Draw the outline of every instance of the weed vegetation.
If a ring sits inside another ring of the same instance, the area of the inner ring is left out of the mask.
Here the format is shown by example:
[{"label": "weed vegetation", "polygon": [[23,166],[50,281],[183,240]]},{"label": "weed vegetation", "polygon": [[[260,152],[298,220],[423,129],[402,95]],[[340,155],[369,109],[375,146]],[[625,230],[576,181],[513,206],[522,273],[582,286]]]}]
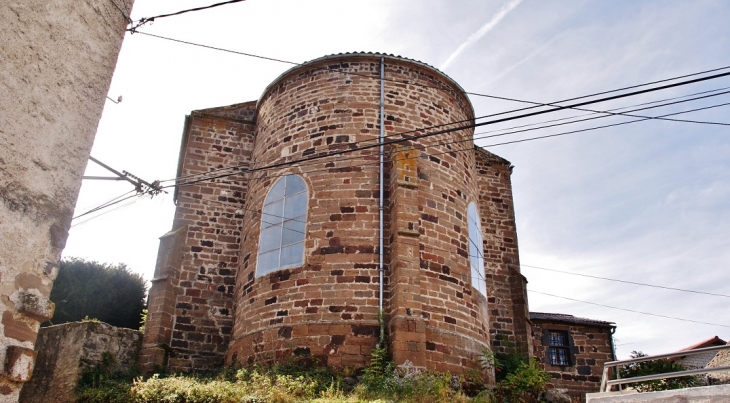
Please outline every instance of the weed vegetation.
[{"label": "weed vegetation", "polygon": [[[370,365],[358,373],[336,371],[317,365],[306,359],[268,366],[255,366],[251,368],[226,368],[214,373],[184,374],[157,374],[145,379],[134,373],[112,373],[110,363],[103,363],[83,375],[77,394],[77,402],[90,403],[289,403],[301,402],[322,403],[375,403],[396,402],[427,403],[450,402],[498,403],[502,402],[519,403],[539,402],[546,382],[549,378],[536,361],[521,360],[510,373],[503,373],[501,382],[487,390],[482,374],[486,371],[470,370],[458,377],[451,374],[425,370],[407,362],[397,367],[390,359],[385,349],[375,349],[372,355]],[[500,360],[487,352],[484,359],[485,369],[495,368]]]}]

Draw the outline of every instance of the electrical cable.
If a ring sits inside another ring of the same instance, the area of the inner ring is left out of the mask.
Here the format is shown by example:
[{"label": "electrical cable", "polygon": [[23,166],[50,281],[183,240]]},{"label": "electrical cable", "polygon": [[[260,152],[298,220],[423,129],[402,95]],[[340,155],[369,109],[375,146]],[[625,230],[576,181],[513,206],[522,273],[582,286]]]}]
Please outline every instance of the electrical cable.
[{"label": "electrical cable", "polygon": [[136,193],[134,194],[129,196],[122,199],[107,203],[92,209],[86,212],[76,216],[72,218],[72,220],[76,219],[102,209],[106,208],[124,201],[129,199],[133,197],[139,196],[140,195]]},{"label": "electrical cable", "polygon": [[[596,115],[598,113],[591,113],[577,116],[551,120],[533,124],[516,126],[513,127],[478,133],[474,133],[473,137],[469,141],[486,138],[497,137],[495,136],[477,136],[479,135],[526,127],[530,126],[534,126],[557,121],[562,121],[579,117]],[[730,87],[729,87],[680,96],[628,106],[615,109],[625,109],[632,108],[639,106],[654,104],[661,102],[669,101],[720,91],[730,88]],[[238,169],[250,163],[233,166],[214,169],[203,173],[186,175],[182,175],[174,179],[168,179],[161,182],[167,182],[175,180],[188,179],[192,177],[198,177],[202,179],[203,177],[215,172],[219,172],[225,170]],[[702,123],[728,125],[727,123],[691,121],[693,123]],[[453,141],[455,142],[440,143],[434,145],[441,145],[441,146],[455,143],[461,141]],[[530,130],[517,131],[509,133],[504,133],[497,136],[517,133]],[[688,101],[700,99],[705,97],[698,97],[686,101]],[[658,105],[657,107],[669,105],[674,103],[670,103],[668,104]],[[724,94],[725,93],[713,94],[712,96]],[[353,158],[358,159],[363,157],[359,156]],[[541,126],[537,128],[543,128],[549,126]],[[676,121],[684,121],[682,120],[676,119]],[[434,144],[428,144],[427,142],[426,146]],[[326,169],[318,171],[326,171]],[[602,117],[609,117],[608,116],[600,116]],[[305,165],[301,164],[300,167]],[[634,109],[635,111],[639,109]]]},{"label": "electrical cable", "polygon": [[[120,8],[114,0],[110,0],[110,1],[120,12],[128,23],[128,24],[132,24],[133,22],[129,15],[121,8]],[[125,5],[126,7],[126,2]]]},{"label": "electrical cable", "polygon": [[[609,127],[613,127],[633,123],[649,120],[650,119],[637,119],[635,120],[605,125],[584,129],[576,130],[554,134],[534,137],[523,139],[480,146],[484,148],[493,147],[503,145],[513,144],[544,139],[549,138],[557,137],[565,135],[595,130]],[[692,110],[679,112],[671,114],[663,115],[661,116],[670,116],[682,113],[686,113],[709,109],[724,106],[730,105],[730,103],[724,103],[722,104],[714,105],[707,107],[699,108]]]},{"label": "electrical cable", "polygon": [[[639,93],[650,92],[655,90],[668,88],[693,82],[703,81],[709,79],[716,78],[730,74],[729,72],[724,74],[720,74],[713,76],[694,80],[690,80],[690,82],[670,84],[659,88],[640,91],[629,94],[624,94],[606,99],[590,101],[583,104],[602,102],[611,99],[621,98],[627,96],[637,95]],[[578,109],[574,106],[558,106],[553,109],[545,111],[535,112],[531,114],[526,114],[529,116],[565,109]],[[358,150],[356,149],[345,150],[335,153],[313,156],[317,159],[330,155],[340,155],[346,152]],[[397,142],[404,141],[416,138],[424,137],[427,135],[439,134],[438,133],[425,133],[421,135],[408,137],[408,138],[398,140]],[[475,127],[487,124],[492,124],[497,122],[485,122],[479,124],[469,125]],[[199,10],[197,9],[194,9],[162,16],[176,15],[185,12]],[[463,130],[471,127],[467,126],[468,127],[455,128],[449,131]],[[298,64],[296,63],[267,58],[271,60],[293,64]],[[703,73],[694,73],[689,75],[681,76],[679,77],[685,77],[694,76]],[[627,88],[636,88],[650,84],[643,84],[641,85],[626,87]],[[604,94],[619,91],[621,90],[611,90],[598,94]],[[284,164],[295,164],[301,161],[291,161]],[[521,116],[509,118],[505,120],[511,120],[515,118],[522,118],[527,116]],[[657,81],[658,82],[662,82],[671,81],[675,79],[668,79]],[[535,104],[537,103],[525,101],[515,100],[513,101],[524,102]],[[553,104],[537,104],[538,106],[555,105]],[[707,70],[710,71],[718,71],[725,68],[718,68],[720,69]],[[581,99],[591,96],[582,96],[584,97],[572,98],[575,99]],[[475,95],[486,96],[483,94],[469,93]],[[227,4],[228,2],[224,3],[220,3],[212,6]],[[204,180],[211,180],[219,177],[215,177],[213,178],[207,178]],[[540,136],[540,138],[552,137],[554,136]],[[170,38],[159,37],[164,39],[175,40]],[[658,117],[649,117],[645,119],[652,119]],[[227,50],[218,48],[217,50],[227,51]],[[254,55],[246,54],[244,55],[258,57]],[[316,159],[311,157],[305,160]],[[236,173],[226,175],[229,176],[238,173]],[[399,135],[397,132],[392,135]],[[262,167],[260,167],[255,170],[260,170]],[[210,7],[200,8],[201,9],[209,8]],[[156,35],[148,34],[147,35],[155,36]],[[597,112],[601,114],[606,112]],[[419,129],[416,131],[420,131],[424,129]],[[523,139],[521,141],[525,141],[528,139]],[[274,168],[272,167],[263,167],[265,168]],[[241,52],[233,52],[237,54]],[[196,182],[186,183],[191,184]],[[188,44],[197,45],[193,43]],[[409,84],[415,84],[414,82]],[[511,98],[506,100],[512,100]],[[500,143],[495,145],[501,145]]]},{"label": "electrical cable", "polygon": [[526,291],[533,293],[544,295],[587,304],[597,306],[640,314],[682,321],[695,323],[715,326],[726,327],[730,328],[730,325],[721,324],[699,321],[688,319],[675,317],[664,315],[645,312],[629,309],[617,307],[586,301],[576,299],[557,295],[538,291],[529,289]]},{"label": "electrical cable", "polygon": [[699,294],[722,297],[726,298],[730,298],[730,295],[692,290],[651,284],[611,278],[579,273],[572,272],[541,267],[524,264],[520,264],[521,267],[527,267],[542,270],[578,276],[609,281],[649,287],[677,291]]},{"label": "electrical cable", "polygon": [[[111,212],[127,207],[141,200],[141,197],[127,203],[110,210],[108,210],[95,216],[91,217],[86,220],[71,225],[70,227],[72,228],[85,223]],[[131,196],[131,197],[140,196],[144,196],[144,194],[136,194]],[[121,200],[120,201],[120,202],[124,200],[127,200],[125,199]]]},{"label": "electrical cable", "polygon": [[138,31],[135,33],[149,36],[168,40],[181,43],[197,46],[220,51],[241,55],[257,58],[265,60],[274,61],[282,63],[286,63],[295,65],[299,65],[298,63],[290,62],[283,60],[250,54],[211,46],[199,44],[194,43],[185,41],[161,36],[144,32]]},{"label": "electrical cable", "polygon": [[[462,93],[470,95],[514,102],[527,103],[532,104],[533,106],[515,110],[521,111],[542,106],[556,106],[556,104],[612,93],[675,80],[730,69],[730,66],[724,66],[695,73],[687,74],[641,84],[624,87],[617,89],[599,92],[583,96],[570,98],[551,103],[541,103],[521,100],[512,98],[467,91],[459,91]],[[147,35],[167,40],[220,51],[252,57],[284,63],[296,66],[306,65],[307,62],[301,63],[241,52],[176,39],[152,34],[145,34]],[[384,78],[387,81],[417,86],[434,89],[454,91],[451,89],[431,86],[405,80],[399,80]],[[346,72],[341,69],[333,69],[344,74],[366,77],[372,79],[380,79],[379,75],[365,74],[348,71]],[[312,68],[315,70],[320,70],[333,71],[328,67],[323,68]],[[469,120],[463,120],[462,123]]]},{"label": "electrical cable", "polygon": [[[272,169],[301,163],[341,154],[373,148],[378,146],[378,143],[374,144],[351,148],[344,150],[340,150],[328,153],[316,154],[310,157],[290,161],[275,163],[267,166],[250,169],[240,172],[221,174],[205,180],[215,179],[244,173],[255,172],[267,169]],[[404,138],[386,141],[384,144],[388,145],[452,132],[516,119],[527,116],[546,113],[554,110],[540,111],[514,117],[504,118],[486,122],[472,124],[451,129],[440,130],[435,132],[425,133]],[[529,140],[534,140],[585,131],[594,129],[591,128],[587,129],[572,131],[554,135],[534,137]],[[653,117],[648,117],[631,121],[610,125],[599,126],[599,128],[609,127],[651,119]],[[690,110],[673,114],[660,115],[659,117],[664,117],[671,116],[682,113],[688,113]],[[631,96],[634,93],[630,93],[612,97],[611,98]],[[187,185],[196,183],[204,180],[199,180],[183,183]],[[658,88],[656,89],[645,90],[639,91],[642,93],[662,89]],[[490,146],[510,144],[513,142],[507,142],[491,145]],[[472,138],[474,139],[496,137],[500,135]],[[689,82],[682,83],[672,84],[670,86],[685,85]],[[603,102],[603,99],[592,101],[588,101],[588,103]],[[710,108],[700,108],[692,111],[696,111]],[[724,73],[722,76],[730,75],[730,73]],[[517,132],[501,134],[503,135],[516,133]],[[529,141],[526,139],[515,142]],[[725,106],[723,104],[712,107]],[[168,185],[167,188],[176,185]],[[703,78],[702,80],[707,79],[711,78]]]},{"label": "electrical cable", "polygon": [[131,190],[120,195],[105,202],[99,203],[92,203],[91,206],[87,206],[83,208],[77,209],[74,210],[85,210],[98,208],[98,207],[114,201],[131,193],[135,192],[135,190]]},{"label": "electrical cable", "polygon": [[[684,78],[722,70],[730,68],[729,66],[707,70],[701,72],[688,74],[684,75],[631,86],[613,90],[601,92],[584,96],[572,98],[567,100],[557,101],[550,104],[541,104],[529,101],[525,101],[513,99],[508,99],[513,101],[534,104],[539,106],[548,105],[553,105],[571,100],[581,99],[591,97],[600,94],[605,94],[649,85],[657,83],[666,82]],[[392,134],[384,137],[401,136],[405,134],[420,131],[427,129],[441,127],[464,122],[472,120],[469,119],[438,125]],[[259,57],[275,61],[296,65],[302,65],[298,63],[254,55],[218,48],[213,49],[245,55],[253,57]],[[514,112],[533,108],[532,106],[511,111],[502,112],[475,118],[480,119]],[[201,45],[190,42],[183,41],[151,34],[144,34],[173,41],[177,41],[193,45],[206,47],[208,45]],[[484,94],[469,93],[473,95],[488,96]],[[718,124],[713,122],[701,122],[707,124]],[[609,113],[609,111],[595,111],[596,112]],[[400,82],[402,81],[390,79],[393,81]],[[495,98],[507,99],[503,97],[497,97]],[[402,83],[409,83],[407,80]],[[162,182],[173,180],[169,179]],[[330,70],[328,67],[324,70]],[[700,122],[691,122],[695,124]]]},{"label": "electrical cable", "polygon": [[133,33],[137,32],[136,29],[148,22],[152,22],[156,19],[173,16],[175,16],[191,12],[200,11],[213,8],[224,5],[241,2],[246,0],[231,0],[222,2],[206,6],[189,9],[184,10],[172,13],[164,14],[145,18],[141,18],[135,26],[127,30]]},{"label": "electrical cable", "polygon": [[[724,87],[722,88],[699,92],[695,93],[653,101],[636,104],[618,108],[609,109],[605,111],[598,111],[590,113],[555,119],[534,123],[509,127],[510,128],[498,129],[484,132],[474,133],[475,136],[478,135],[527,127],[541,125],[547,123],[557,122],[562,121],[605,113],[642,106],[668,101],[691,97],[693,96],[728,90],[730,87]],[[698,123],[717,124],[714,122],[700,122]],[[666,120],[673,121],[670,118]]]},{"label": "electrical cable", "polygon": [[[728,69],[730,66],[716,68],[703,71],[650,82],[592,94],[562,100],[551,103],[540,103],[473,92],[459,91],[465,94],[515,102],[526,103],[533,105],[533,106],[473,118],[475,120],[532,109],[544,106],[550,106],[557,107],[557,104],[627,90],[655,84],[662,83]],[[307,63],[299,63],[240,52],[175,39],[151,34],[145,34],[158,38],[221,51],[253,57],[299,66]],[[447,90],[453,93],[453,90],[447,88],[430,86],[405,80],[399,80],[384,78],[387,81],[441,90]],[[344,74],[360,76],[372,79],[381,79],[376,75],[369,75],[348,71],[346,72],[341,69],[333,69]],[[472,121],[472,119],[467,119],[441,125],[431,126],[429,129]],[[333,71],[329,67],[313,68],[313,70]],[[413,131],[425,130],[422,128]],[[401,135],[404,133],[394,134]],[[393,136],[389,135],[386,138]]]},{"label": "electrical cable", "polygon": [[[592,130],[642,121],[648,119],[639,119],[633,121],[617,123],[584,129],[577,130],[555,134],[499,143],[483,146],[483,148],[528,141],[560,136],[573,133],[589,131]],[[220,183],[227,183],[248,182],[267,178],[270,179],[288,175],[291,173],[284,173],[276,175],[271,175],[264,173],[263,175],[254,177],[244,178],[234,181],[220,181]],[[423,154],[415,158],[422,158],[426,156],[430,157],[445,154],[453,154],[461,152],[472,151],[472,147],[460,150],[453,150],[437,153]],[[311,174],[317,172],[327,172],[333,169],[342,169],[340,168],[324,168],[300,172],[303,174]],[[728,105],[729,103],[716,105],[708,107],[698,108],[699,110]],[[407,157],[402,159],[395,159],[388,157],[391,163],[397,161],[411,159]],[[446,143],[446,145],[460,142],[464,142],[467,140],[459,140]],[[359,164],[358,167],[378,164],[374,162],[369,164]],[[693,110],[679,112],[674,114],[692,112]],[[181,187],[187,185],[187,183],[176,184]],[[348,160],[360,158],[361,157],[353,157]],[[175,185],[170,185],[166,187],[177,186]],[[495,137],[493,136],[484,136],[487,137]],[[204,180],[194,182],[197,183]]]},{"label": "electrical cable", "polygon": [[[677,122],[707,124],[725,126],[730,126],[730,123],[700,121],[677,119],[667,119],[663,116],[673,116],[671,115],[649,116],[632,115],[633,112],[663,107],[671,105],[693,101],[726,94],[730,93],[730,91],[725,91],[714,94],[704,95],[699,97],[675,101],[659,105],[648,106],[641,108],[633,109],[619,114],[610,113],[607,115],[590,117],[572,121],[545,125],[535,128],[525,129],[500,135],[529,131],[575,123],[598,119],[606,117],[618,115],[628,117],[633,117],[640,118],[645,120],[648,119],[665,120]],[[605,113],[609,113],[607,112],[598,112],[595,114]]]},{"label": "electrical cable", "polygon": [[[486,145],[480,147],[484,148],[496,146],[530,141],[561,136],[568,134],[590,131],[608,127],[616,126],[648,120],[649,118],[605,125],[548,135]],[[472,147],[460,150],[453,150],[436,153],[423,153],[417,157],[412,158],[433,157],[444,154],[455,154],[461,152],[472,151]],[[285,176],[290,173],[284,173],[276,175],[269,175],[265,173],[264,175],[247,178],[243,178],[232,182],[245,182],[267,178],[272,178]],[[211,178],[205,178],[189,183],[180,183],[166,186],[164,187],[183,186],[209,180],[213,180],[222,177],[232,176],[239,173],[221,175]],[[722,106],[727,106],[729,103],[722,104],[669,114],[667,115],[673,115],[692,112]],[[325,172],[340,168],[335,168],[330,167],[300,172],[304,174],[309,174],[317,172]],[[462,142],[467,142],[467,140],[457,140],[435,145],[447,145]],[[390,162],[411,159],[407,157],[402,159],[395,159],[388,157]],[[378,164],[374,162],[369,164],[359,164],[358,167]],[[483,136],[482,138],[496,137],[501,135],[493,135],[491,136]],[[362,157],[352,157],[347,160],[354,160]],[[468,139],[469,143],[474,140]],[[222,182],[226,184],[231,182]]]}]

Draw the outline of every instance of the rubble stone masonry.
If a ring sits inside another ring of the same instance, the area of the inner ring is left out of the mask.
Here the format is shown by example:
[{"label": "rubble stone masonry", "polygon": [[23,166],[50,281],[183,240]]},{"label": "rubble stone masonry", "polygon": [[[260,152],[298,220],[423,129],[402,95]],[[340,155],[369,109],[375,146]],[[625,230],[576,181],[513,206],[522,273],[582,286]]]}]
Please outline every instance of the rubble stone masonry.
[{"label": "rubble stone masonry", "polygon": [[484,150],[476,148],[476,176],[479,188],[479,208],[484,236],[485,275],[487,283],[490,337],[491,344],[495,352],[504,352],[505,344],[512,344],[525,353],[532,351],[526,288],[527,281],[520,273],[516,226],[510,176],[512,168],[509,162]]},{"label": "rubble stone masonry", "polygon": [[172,231],[162,237],[155,273],[149,295],[148,317],[140,362],[143,371],[150,371],[158,367],[166,367],[171,370],[210,369],[222,366],[232,328],[234,302],[232,298],[238,266],[242,224],[244,216],[243,203],[249,184],[238,174],[214,180],[195,181],[199,174],[210,173],[216,175],[233,172],[221,168],[234,166],[240,169],[246,168],[251,157],[253,141],[255,102],[242,104],[193,112],[186,123],[178,175],[181,184],[176,190],[176,212]]},{"label": "rubble stone masonry", "polygon": [[[548,386],[555,388],[566,388],[573,393],[593,393],[599,391],[604,362],[613,361],[612,331],[613,325],[596,323],[592,324],[569,323],[546,320],[532,319],[532,335],[534,346],[534,356],[542,363],[543,369],[549,373],[552,378]],[[568,336],[570,359],[569,365],[551,365],[547,353],[548,346],[547,331],[562,331]]]},{"label": "rubble stone masonry", "polygon": [[19,400],[24,403],[68,403],[76,401],[75,392],[84,372],[95,368],[101,364],[107,366],[111,372],[124,372],[136,367],[141,334],[138,330],[119,328],[100,322],[74,322],[40,328],[36,348],[37,360],[32,379],[24,385]]},{"label": "rubble stone masonry", "polygon": [[[379,206],[378,153],[380,86],[380,54],[345,54],[325,57],[291,69],[271,83],[258,102],[192,112],[181,151],[181,176],[200,174],[235,165],[244,169],[237,175],[180,186],[174,229],[162,238],[157,270],[150,295],[150,310],[142,355],[148,370],[157,365],[178,369],[196,369],[217,365],[225,353],[227,362],[250,364],[295,355],[335,367],[363,368],[379,340],[378,277]],[[473,108],[459,86],[444,74],[420,62],[385,55],[385,140],[406,140],[386,146],[384,226],[385,283],[384,308],[388,346],[397,364],[409,361],[418,366],[457,373],[478,366],[479,353],[490,348],[498,333],[516,342],[528,354],[530,343],[524,278],[520,275],[510,181],[510,163],[473,146],[471,128],[415,139],[408,137],[472,122]],[[263,203],[275,181],[292,173],[305,181],[308,193],[303,265],[256,276]],[[471,286],[467,208],[472,201],[479,206],[486,266],[487,297]],[[348,151],[369,144],[372,148]]]}]

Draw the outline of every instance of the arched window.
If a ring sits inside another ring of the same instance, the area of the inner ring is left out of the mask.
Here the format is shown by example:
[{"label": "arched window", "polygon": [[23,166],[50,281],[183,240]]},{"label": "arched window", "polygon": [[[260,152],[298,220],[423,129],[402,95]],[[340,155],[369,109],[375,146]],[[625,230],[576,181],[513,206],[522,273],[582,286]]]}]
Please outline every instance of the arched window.
[{"label": "arched window", "polygon": [[471,276],[472,286],[486,297],[486,285],[483,252],[483,243],[479,216],[474,201],[468,205],[468,223],[469,249],[471,272]]},{"label": "arched window", "polygon": [[257,277],[282,269],[302,265],[304,258],[304,244],[308,198],[307,188],[303,179],[296,175],[286,175],[278,180],[270,190],[263,204],[257,268]]}]

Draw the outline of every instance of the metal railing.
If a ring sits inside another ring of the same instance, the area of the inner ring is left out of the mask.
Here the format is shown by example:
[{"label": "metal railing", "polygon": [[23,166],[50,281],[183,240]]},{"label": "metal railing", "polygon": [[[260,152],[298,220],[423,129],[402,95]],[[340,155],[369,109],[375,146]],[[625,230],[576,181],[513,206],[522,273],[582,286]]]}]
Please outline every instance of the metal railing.
[{"label": "metal railing", "polygon": [[641,357],[627,360],[616,361],[612,361],[604,363],[604,367],[601,384],[600,392],[606,392],[608,388],[614,385],[621,385],[646,381],[672,378],[716,372],[726,371],[730,371],[730,366],[717,367],[711,368],[704,368],[675,372],[642,376],[629,378],[620,378],[620,371],[616,367],[616,379],[612,380],[608,380],[608,376],[609,368],[618,366],[647,361],[677,357],[681,357],[698,354],[723,350],[730,349],[730,344],[721,346],[709,347],[672,353],[650,356]]}]

